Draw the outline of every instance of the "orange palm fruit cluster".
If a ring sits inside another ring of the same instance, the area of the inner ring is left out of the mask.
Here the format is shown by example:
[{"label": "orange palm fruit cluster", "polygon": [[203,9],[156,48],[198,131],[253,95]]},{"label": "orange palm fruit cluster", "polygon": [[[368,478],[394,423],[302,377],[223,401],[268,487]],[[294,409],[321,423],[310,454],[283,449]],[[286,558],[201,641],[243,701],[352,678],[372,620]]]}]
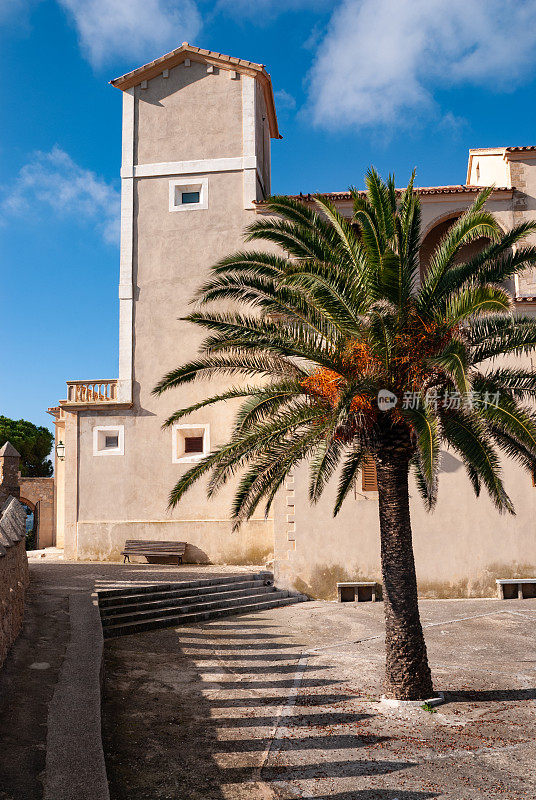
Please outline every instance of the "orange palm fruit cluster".
[{"label": "orange palm fruit cluster", "polygon": [[314,396],[325,400],[333,407],[338,403],[340,396],[340,389],[342,377],[332,370],[325,368],[320,368],[301,381],[301,385],[306,392]]}]

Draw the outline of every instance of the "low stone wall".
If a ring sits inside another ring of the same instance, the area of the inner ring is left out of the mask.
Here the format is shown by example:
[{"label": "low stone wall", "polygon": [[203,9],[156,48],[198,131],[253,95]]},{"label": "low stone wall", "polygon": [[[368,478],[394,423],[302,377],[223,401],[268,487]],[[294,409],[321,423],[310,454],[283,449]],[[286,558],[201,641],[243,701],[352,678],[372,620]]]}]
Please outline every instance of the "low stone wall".
[{"label": "low stone wall", "polygon": [[25,594],[29,581],[28,563],[25,546],[25,520],[26,516],[22,505],[14,498],[9,498],[0,505],[0,668],[3,663],[11,646],[19,633],[23,623]]}]

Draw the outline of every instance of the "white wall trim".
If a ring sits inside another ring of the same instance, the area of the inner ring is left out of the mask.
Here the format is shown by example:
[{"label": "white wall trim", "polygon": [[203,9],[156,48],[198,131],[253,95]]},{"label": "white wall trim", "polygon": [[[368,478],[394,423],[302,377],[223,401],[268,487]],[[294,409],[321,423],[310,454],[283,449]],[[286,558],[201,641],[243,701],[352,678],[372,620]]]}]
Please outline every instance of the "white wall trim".
[{"label": "white wall trim", "polygon": [[[111,456],[115,455],[124,456],[124,425],[112,425],[110,426],[97,426],[93,427],[93,456]],[[115,448],[104,448],[100,440],[108,434],[117,434],[118,438],[118,446]]]},{"label": "white wall trim", "polygon": [[[119,317],[119,367],[118,371],[119,385],[118,399],[123,402],[132,402],[133,354],[133,240],[134,218],[134,190],[133,181],[122,179],[121,192],[121,233],[120,256]],[[134,157],[134,138],[135,134],[134,109],[134,89],[123,92],[122,150],[122,171],[132,169]]]},{"label": "white wall trim", "polygon": [[123,165],[121,172],[122,179],[160,176],[167,176],[216,172],[238,171],[257,168],[257,160],[255,154],[242,157],[236,157],[205,159],[186,161]]},{"label": "white wall trim", "polygon": [[123,94],[122,119],[122,167],[127,168],[132,166],[134,162],[134,89],[128,89]]},{"label": "white wall trim", "polygon": [[[208,209],[208,177],[189,177],[191,178],[173,179],[169,181],[169,212],[183,212]],[[178,188],[184,191],[199,191],[200,197],[199,203],[183,204],[177,201]]]},{"label": "white wall trim", "polygon": [[[172,463],[193,463],[198,461],[210,453],[210,425],[207,423],[187,423],[183,424],[175,423],[172,427]],[[203,435],[203,453],[199,454],[185,455],[180,452],[179,443],[179,432],[185,435],[189,433],[192,435]]]},{"label": "white wall trim", "polygon": [[[255,208],[253,201],[257,200],[257,164],[255,144],[256,98],[255,78],[243,74],[242,79],[242,149],[244,161],[243,182],[243,201],[245,209]],[[246,166],[246,161],[254,158],[254,167]]]}]

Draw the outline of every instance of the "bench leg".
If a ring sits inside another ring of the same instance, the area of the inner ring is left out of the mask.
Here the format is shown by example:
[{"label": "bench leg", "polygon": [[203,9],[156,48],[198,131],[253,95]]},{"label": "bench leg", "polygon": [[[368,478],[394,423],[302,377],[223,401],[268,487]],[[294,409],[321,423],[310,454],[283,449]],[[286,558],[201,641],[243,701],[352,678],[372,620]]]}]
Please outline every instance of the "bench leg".
[{"label": "bench leg", "polygon": [[123,563],[125,564],[127,560],[127,558],[129,563],[130,563],[130,559],[128,555],[125,555],[124,557],[124,561]]},{"label": "bench leg", "polygon": [[517,595],[518,599],[523,599],[523,592],[522,585],[520,582],[517,586]]}]

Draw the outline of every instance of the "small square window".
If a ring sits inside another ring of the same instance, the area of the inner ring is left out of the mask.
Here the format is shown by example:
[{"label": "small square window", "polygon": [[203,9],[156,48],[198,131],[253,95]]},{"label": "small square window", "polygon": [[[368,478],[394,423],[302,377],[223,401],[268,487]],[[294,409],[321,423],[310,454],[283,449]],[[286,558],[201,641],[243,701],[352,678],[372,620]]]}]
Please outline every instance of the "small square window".
[{"label": "small square window", "polygon": [[197,461],[210,452],[210,445],[209,424],[175,424],[172,430],[172,463],[193,462]]},{"label": "small square window", "polygon": [[102,455],[124,455],[124,426],[119,425],[115,426],[97,426],[93,428],[93,455],[99,456]]},{"label": "small square window", "polygon": [[169,180],[169,211],[173,212],[178,211],[190,211],[208,208],[208,177],[201,177],[196,180],[190,178]]},{"label": "small square window", "polygon": [[182,204],[195,204],[200,202],[200,191],[189,191],[187,192],[181,192],[181,200]]}]

